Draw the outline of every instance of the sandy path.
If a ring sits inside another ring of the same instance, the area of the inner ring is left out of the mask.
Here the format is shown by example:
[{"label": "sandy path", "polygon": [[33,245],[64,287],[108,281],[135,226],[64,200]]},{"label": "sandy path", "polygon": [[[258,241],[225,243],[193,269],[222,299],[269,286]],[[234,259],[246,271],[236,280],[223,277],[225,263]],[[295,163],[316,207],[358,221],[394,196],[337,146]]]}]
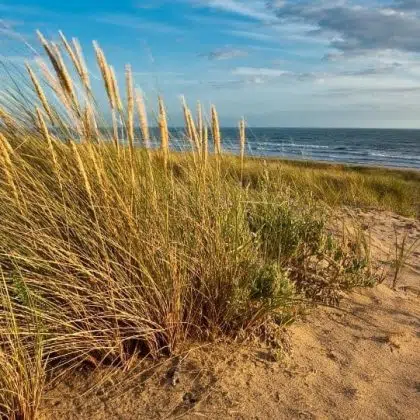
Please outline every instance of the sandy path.
[{"label": "sandy path", "polygon": [[[345,296],[339,309],[319,307],[287,330],[288,351],[278,354],[260,345],[248,346],[219,345],[191,353],[183,364],[179,374],[180,382],[174,386],[167,381],[168,366],[161,367],[145,384],[132,373],[114,378],[112,387],[109,383],[85,397],[79,398],[89,385],[88,375],[81,373],[68,378],[48,393],[41,417],[47,419],[161,419],[165,418],[214,419],[407,419],[418,419],[420,414],[420,255],[417,250],[409,259],[409,267],[403,274],[397,291],[391,290],[386,283],[371,289],[356,290]],[[359,212],[354,215],[367,231],[371,231],[372,244],[379,259],[387,258],[395,237],[394,226],[401,235],[407,233],[411,242],[420,235],[420,223],[387,213]],[[121,384],[125,384],[123,393]]]},{"label": "sandy path", "polygon": [[320,308],[311,313],[306,322],[300,322],[291,328],[291,354],[281,364],[264,360],[264,352],[242,353],[242,360],[235,363],[236,367],[221,379],[221,389],[227,392],[234,404],[225,418],[255,419],[296,418],[320,419],[324,418],[345,419],[361,418],[376,419],[417,419],[420,412],[420,314],[418,298],[403,292],[394,292],[385,286],[380,286],[372,290],[353,293],[343,301],[341,310]]}]

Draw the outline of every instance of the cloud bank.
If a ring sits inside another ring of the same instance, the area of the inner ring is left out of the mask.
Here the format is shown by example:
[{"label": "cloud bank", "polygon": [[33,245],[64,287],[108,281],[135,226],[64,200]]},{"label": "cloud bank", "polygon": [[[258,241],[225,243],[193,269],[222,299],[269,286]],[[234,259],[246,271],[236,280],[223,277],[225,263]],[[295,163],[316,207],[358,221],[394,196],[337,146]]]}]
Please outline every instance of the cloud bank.
[{"label": "cloud bank", "polygon": [[318,28],[307,35],[322,35],[331,37],[330,47],[344,54],[357,54],[384,49],[392,49],[409,52],[420,53],[420,0],[402,0],[392,3],[376,3],[369,1],[357,3],[350,1],[289,1],[278,4],[271,3],[276,15],[280,20],[302,22],[314,25]]}]

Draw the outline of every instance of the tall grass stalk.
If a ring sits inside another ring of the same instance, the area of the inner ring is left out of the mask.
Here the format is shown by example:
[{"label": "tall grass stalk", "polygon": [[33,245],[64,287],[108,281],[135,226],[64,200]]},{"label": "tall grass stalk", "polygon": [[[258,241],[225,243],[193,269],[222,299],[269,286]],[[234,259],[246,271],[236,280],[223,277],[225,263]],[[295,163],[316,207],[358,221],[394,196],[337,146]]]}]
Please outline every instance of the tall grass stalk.
[{"label": "tall grass stalk", "polygon": [[112,73],[110,67],[107,62],[104,54],[102,50],[99,46],[96,41],[93,41],[93,45],[95,50],[97,62],[99,68],[101,73],[104,84],[106,94],[108,98],[111,111],[113,132],[113,141],[116,148],[118,149],[119,145],[118,126],[116,111],[117,105],[115,91],[115,86],[112,77]]},{"label": "tall grass stalk", "polygon": [[17,205],[20,207],[20,199],[18,189],[15,182],[14,177],[12,172],[14,167],[10,157],[11,152],[11,148],[6,138],[0,132],[0,154],[2,162],[2,169],[5,175],[5,177],[13,192],[13,195]]},{"label": "tall grass stalk", "polygon": [[37,34],[43,47],[54,70],[61,87],[61,91],[71,105],[72,110],[79,111],[77,98],[75,93],[73,81],[63,61],[59,47],[55,44],[48,42],[40,31],[37,31]]},{"label": "tall grass stalk", "polygon": [[83,85],[87,94],[91,94],[91,85],[90,81],[89,74],[81,47],[78,40],[76,38],[72,38],[72,43],[74,48],[74,52],[75,58],[78,63],[79,73]]},{"label": "tall grass stalk", "polygon": [[244,164],[245,152],[246,132],[245,120],[242,118],[239,124],[239,137],[240,149],[241,169],[241,179],[243,179]]},{"label": "tall grass stalk", "polygon": [[166,111],[163,99],[160,95],[158,99],[159,110],[159,114],[158,119],[159,123],[161,148],[165,168],[167,168],[169,155],[169,132],[168,128]]},{"label": "tall grass stalk", "polygon": [[140,129],[142,134],[143,144],[146,149],[150,149],[151,145],[150,144],[150,136],[147,115],[145,106],[143,96],[139,90],[136,90],[135,95],[137,110],[139,118],[140,125]]},{"label": "tall grass stalk", "polygon": [[133,160],[134,148],[134,97],[133,86],[132,73],[131,66],[127,65],[126,68],[126,79],[127,101],[127,135],[129,143],[131,157]]},{"label": "tall grass stalk", "polygon": [[400,278],[401,272],[406,264],[407,261],[415,250],[420,242],[420,239],[414,240],[410,245],[407,241],[409,236],[406,233],[402,238],[400,242],[399,237],[397,230],[395,228],[395,237],[394,248],[395,254],[393,264],[394,262],[394,273],[392,281],[392,285],[393,289],[396,289]]},{"label": "tall grass stalk", "polygon": [[54,118],[52,112],[45,94],[34,72],[30,66],[30,65],[26,63],[26,67],[29,74],[34,87],[36,93],[45,111],[49,118],[51,123],[54,123]]},{"label": "tall grass stalk", "polygon": [[203,146],[204,136],[204,134],[203,115],[201,103],[198,100],[197,105],[197,128],[198,132],[199,144],[200,150]]},{"label": "tall grass stalk", "polygon": [[222,151],[221,146],[221,138],[219,122],[218,114],[215,106],[212,106],[211,109],[212,132],[214,144],[214,148],[216,155],[220,156]]}]

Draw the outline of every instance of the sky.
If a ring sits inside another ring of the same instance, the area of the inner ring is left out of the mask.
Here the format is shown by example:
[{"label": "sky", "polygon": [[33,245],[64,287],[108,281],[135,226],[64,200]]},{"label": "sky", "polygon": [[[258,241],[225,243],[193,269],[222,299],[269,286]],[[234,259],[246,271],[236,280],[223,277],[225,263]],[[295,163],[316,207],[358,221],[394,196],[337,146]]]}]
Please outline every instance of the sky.
[{"label": "sky", "polygon": [[0,0],[0,61],[21,65],[27,60],[32,60],[39,49],[35,33],[39,28],[48,39],[57,40],[59,29],[69,38],[77,37],[83,46],[90,72],[98,91],[101,86],[92,48],[92,40],[97,40],[116,70],[121,84],[124,79],[124,67],[126,63],[132,64],[136,86],[142,89],[152,106],[158,93],[165,96],[171,123],[175,126],[181,122],[179,95],[185,95],[191,106],[199,99],[206,107],[213,103],[217,105],[222,125],[233,126],[243,115],[250,126],[420,128],[420,0],[112,0],[69,0],[65,2],[53,0]]}]

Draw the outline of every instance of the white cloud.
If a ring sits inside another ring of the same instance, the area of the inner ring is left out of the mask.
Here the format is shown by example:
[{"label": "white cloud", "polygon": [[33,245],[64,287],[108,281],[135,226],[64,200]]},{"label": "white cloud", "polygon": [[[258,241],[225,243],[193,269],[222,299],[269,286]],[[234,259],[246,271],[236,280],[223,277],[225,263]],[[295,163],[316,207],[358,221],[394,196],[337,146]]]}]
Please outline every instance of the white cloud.
[{"label": "white cloud", "polygon": [[222,49],[218,49],[214,50],[209,53],[203,55],[207,57],[211,60],[226,60],[240,57],[244,57],[248,55],[248,52],[244,50],[240,49],[232,48],[224,48]]},{"label": "white cloud", "polygon": [[156,22],[148,20],[142,20],[127,14],[116,14],[103,14],[92,17],[95,21],[106,24],[111,25],[119,26],[131,29],[164,33],[181,33],[182,30],[168,24],[160,22]]},{"label": "white cloud", "polygon": [[242,30],[230,30],[224,32],[228,34],[239,38],[253,39],[251,40],[253,40],[265,42],[273,42],[277,41],[276,37],[270,34],[258,32]]},{"label": "white cloud", "polygon": [[243,67],[236,67],[232,72],[233,75],[240,76],[244,76],[260,78],[268,77],[272,78],[273,77],[280,77],[289,74],[290,72],[278,69],[268,68]]},{"label": "white cloud", "polygon": [[197,0],[192,2],[197,6],[203,6],[225,12],[239,15],[245,17],[261,21],[270,22],[278,20],[274,14],[268,9],[265,1],[251,0],[246,1],[232,0]]}]

